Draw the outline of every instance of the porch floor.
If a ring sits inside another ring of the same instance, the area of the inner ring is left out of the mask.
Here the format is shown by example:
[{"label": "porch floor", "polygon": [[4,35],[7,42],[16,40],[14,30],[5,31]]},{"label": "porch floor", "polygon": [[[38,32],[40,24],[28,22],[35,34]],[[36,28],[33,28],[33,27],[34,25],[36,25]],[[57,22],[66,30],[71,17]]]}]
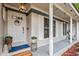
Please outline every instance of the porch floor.
[{"label": "porch floor", "polygon": [[61,40],[61,41],[54,43],[54,54],[61,50],[62,49],[70,44],[69,40]]},{"label": "porch floor", "polygon": [[34,57],[35,56],[48,56],[49,55],[48,52],[49,52],[48,47],[49,49],[48,45],[47,45],[37,48],[37,51],[32,51]]}]

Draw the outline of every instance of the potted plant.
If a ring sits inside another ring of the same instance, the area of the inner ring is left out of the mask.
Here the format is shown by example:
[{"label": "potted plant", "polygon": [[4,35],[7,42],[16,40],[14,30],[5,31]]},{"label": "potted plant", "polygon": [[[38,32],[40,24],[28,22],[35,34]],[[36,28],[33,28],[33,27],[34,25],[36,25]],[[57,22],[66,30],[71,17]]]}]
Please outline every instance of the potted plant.
[{"label": "potted plant", "polygon": [[37,43],[37,37],[33,36],[32,39],[32,43]]},{"label": "potted plant", "polygon": [[7,44],[7,45],[9,49],[10,50],[12,46],[12,41],[13,37],[11,36],[6,36],[4,41],[6,41],[3,43]]}]

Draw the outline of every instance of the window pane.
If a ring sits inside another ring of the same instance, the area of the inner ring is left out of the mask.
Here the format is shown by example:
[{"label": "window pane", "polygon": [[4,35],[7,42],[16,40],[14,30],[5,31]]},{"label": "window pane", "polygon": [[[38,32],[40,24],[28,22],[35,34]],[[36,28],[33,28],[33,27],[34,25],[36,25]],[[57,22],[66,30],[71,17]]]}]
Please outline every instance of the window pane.
[{"label": "window pane", "polygon": [[53,24],[53,37],[57,36],[56,35],[56,21],[54,19]]},{"label": "window pane", "polygon": [[63,35],[66,35],[67,33],[67,23],[63,22]]},{"label": "window pane", "polygon": [[44,19],[44,38],[48,38],[49,36],[49,19],[45,18]]}]

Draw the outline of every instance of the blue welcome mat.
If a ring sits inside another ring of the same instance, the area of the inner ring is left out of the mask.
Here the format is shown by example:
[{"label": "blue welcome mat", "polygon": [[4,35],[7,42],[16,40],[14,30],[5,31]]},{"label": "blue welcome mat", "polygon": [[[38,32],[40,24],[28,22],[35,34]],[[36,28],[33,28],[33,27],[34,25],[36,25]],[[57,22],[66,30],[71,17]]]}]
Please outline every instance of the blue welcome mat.
[{"label": "blue welcome mat", "polygon": [[23,49],[30,47],[28,44],[23,44],[25,45],[16,46],[11,48],[10,52],[13,52]]}]

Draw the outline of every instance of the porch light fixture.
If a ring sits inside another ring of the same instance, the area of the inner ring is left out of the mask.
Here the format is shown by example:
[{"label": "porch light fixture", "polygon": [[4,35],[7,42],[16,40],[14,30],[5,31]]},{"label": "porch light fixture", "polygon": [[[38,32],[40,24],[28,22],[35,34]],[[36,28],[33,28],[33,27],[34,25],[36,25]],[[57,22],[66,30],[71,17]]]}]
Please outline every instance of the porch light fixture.
[{"label": "porch light fixture", "polygon": [[30,7],[30,4],[26,3],[20,3],[19,6],[19,10],[23,12],[27,11]]}]

